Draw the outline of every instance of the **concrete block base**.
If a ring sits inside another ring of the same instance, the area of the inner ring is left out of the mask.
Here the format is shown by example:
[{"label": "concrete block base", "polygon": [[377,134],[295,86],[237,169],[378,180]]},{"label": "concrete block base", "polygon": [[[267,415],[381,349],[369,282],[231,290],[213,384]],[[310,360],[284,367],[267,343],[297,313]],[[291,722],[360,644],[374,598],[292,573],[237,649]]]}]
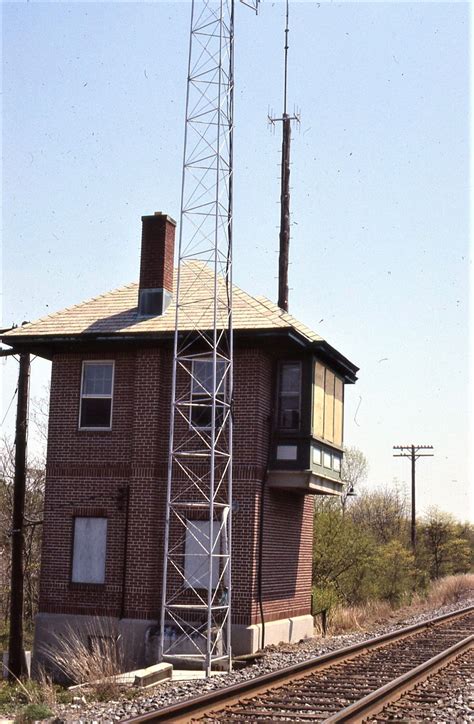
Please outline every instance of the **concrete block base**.
[{"label": "concrete block base", "polygon": [[[304,615],[285,619],[281,619],[265,623],[265,646],[272,644],[287,643],[296,643],[300,640],[313,637],[314,633],[314,623],[312,615]],[[232,649],[234,655],[240,655],[254,653],[262,647],[262,624],[254,624],[249,626],[241,625],[232,625]]]},{"label": "concrete block base", "polygon": [[170,664],[164,663],[160,663],[134,672],[134,685],[144,687],[149,686],[166,679],[171,679],[173,671],[173,666]]},{"label": "concrete block base", "polygon": [[[158,660],[159,627],[156,621],[136,619],[123,619],[66,614],[41,613],[36,616],[32,668],[34,677],[38,664],[43,664],[54,673],[58,673],[52,665],[47,651],[56,648],[61,639],[69,638],[72,630],[87,646],[101,645],[101,640],[110,638],[117,642],[120,651],[123,671],[129,671],[155,665]],[[265,623],[265,645],[284,643],[296,643],[302,639],[313,637],[314,624],[312,615],[306,615],[272,621]],[[262,624],[246,625],[232,625],[232,647],[234,655],[252,654],[262,648]],[[58,680],[65,678],[57,675]]]}]

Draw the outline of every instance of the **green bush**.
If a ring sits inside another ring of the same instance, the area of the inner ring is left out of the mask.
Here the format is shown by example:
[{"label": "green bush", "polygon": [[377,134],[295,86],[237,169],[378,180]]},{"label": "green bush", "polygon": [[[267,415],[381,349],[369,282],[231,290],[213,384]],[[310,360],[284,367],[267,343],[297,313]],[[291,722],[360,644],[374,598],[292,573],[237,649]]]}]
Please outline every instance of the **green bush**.
[{"label": "green bush", "polygon": [[313,582],[317,596],[330,596],[332,606],[337,602],[355,604],[368,600],[373,594],[372,568],[376,545],[372,537],[342,513],[340,507],[323,504],[315,514],[313,560]]},{"label": "green bush", "polygon": [[412,553],[407,533],[409,525],[404,499],[397,490],[386,489],[377,491],[360,491],[359,497],[349,505],[341,506],[339,499],[322,498],[315,502],[313,558],[313,610],[334,610],[336,606],[363,606],[371,601],[380,600],[397,606],[417,592],[425,592],[431,580],[447,575],[467,573],[472,570],[474,546],[474,526],[457,522],[452,516],[432,507],[425,517],[417,522],[418,544],[415,558]]},{"label": "green bush", "polygon": [[400,541],[393,540],[378,549],[374,563],[375,593],[376,597],[389,602],[393,605],[398,605],[413,592],[415,586],[416,572],[413,554],[406,549]]},{"label": "green bush", "polygon": [[320,613],[324,610],[330,611],[332,609],[340,603],[340,598],[334,586],[330,584],[323,588],[313,587],[313,614],[316,615]]},{"label": "green bush", "polygon": [[46,704],[31,703],[27,706],[16,716],[15,721],[17,724],[21,724],[46,719],[52,716],[53,713]]}]

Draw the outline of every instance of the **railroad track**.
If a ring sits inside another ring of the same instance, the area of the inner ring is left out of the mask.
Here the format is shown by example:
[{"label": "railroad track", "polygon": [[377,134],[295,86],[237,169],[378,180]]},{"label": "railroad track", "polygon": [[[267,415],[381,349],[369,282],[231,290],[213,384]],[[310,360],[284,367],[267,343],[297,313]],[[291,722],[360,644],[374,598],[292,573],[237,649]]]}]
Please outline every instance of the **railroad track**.
[{"label": "railroad track", "polygon": [[474,646],[474,605],[465,609],[398,630],[328,654],[228,687],[128,720],[129,724],[141,722],[255,722],[309,722],[320,721],[332,724],[338,722],[360,722],[380,712],[387,703],[398,700],[402,695]]}]

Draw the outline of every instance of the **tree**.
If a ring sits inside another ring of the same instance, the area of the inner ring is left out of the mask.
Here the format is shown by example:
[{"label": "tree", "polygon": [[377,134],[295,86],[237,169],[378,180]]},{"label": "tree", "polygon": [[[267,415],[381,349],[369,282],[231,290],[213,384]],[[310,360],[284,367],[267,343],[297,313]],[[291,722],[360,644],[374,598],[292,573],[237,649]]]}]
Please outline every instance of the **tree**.
[{"label": "tree", "polygon": [[353,491],[362,483],[366,480],[369,468],[368,462],[363,452],[355,447],[345,447],[341,471],[341,479],[344,484],[344,491],[341,500],[342,510],[345,511],[348,493]]},{"label": "tree", "polygon": [[395,539],[406,543],[408,536],[408,510],[406,498],[397,487],[387,487],[372,491],[365,491],[351,504],[349,515],[354,522],[368,531],[380,545],[386,544]]},{"label": "tree", "polygon": [[327,608],[339,601],[345,603],[358,603],[367,599],[371,567],[374,551],[374,541],[365,532],[343,517],[340,506],[331,501],[325,500],[316,506],[314,529],[313,565],[313,583],[315,587],[318,608]]},{"label": "tree", "polygon": [[420,532],[422,544],[421,558],[425,560],[430,573],[430,577],[436,579],[443,575],[468,572],[471,568],[472,558],[472,551],[469,539],[463,536],[463,526],[456,522],[453,516],[434,507],[429,510],[422,523]]},{"label": "tree", "polygon": [[[36,613],[38,603],[42,526],[44,499],[45,467],[49,400],[49,385],[46,385],[44,397],[32,398],[30,404],[31,429],[35,433],[38,450],[34,458],[29,457],[26,474],[25,520],[24,533],[24,618],[31,623]],[[14,464],[15,458],[14,443],[5,436],[0,441],[0,614],[6,622],[9,613],[11,560],[11,537],[13,498]]]},{"label": "tree", "polygon": [[[43,460],[29,462],[27,469],[25,510],[24,545],[24,612],[26,620],[32,621],[37,610],[40,560],[41,548],[41,529],[44,501],[44,492],[45,472]],[[0,610],[5,621],[8,617],[9,605],[11,545],[11,535],[13,496],[14,462],[14,445],[7,437],[0,441]]]},{"label": "tree", "polygon": [[374,570],[376,574],[376,596],[384,600],[388,600],[393,605],[400,604],[408,592],[412,591],[415,586],[416,574],[414,556],[399,540],[394,539],[380,547],[374,565]]}]

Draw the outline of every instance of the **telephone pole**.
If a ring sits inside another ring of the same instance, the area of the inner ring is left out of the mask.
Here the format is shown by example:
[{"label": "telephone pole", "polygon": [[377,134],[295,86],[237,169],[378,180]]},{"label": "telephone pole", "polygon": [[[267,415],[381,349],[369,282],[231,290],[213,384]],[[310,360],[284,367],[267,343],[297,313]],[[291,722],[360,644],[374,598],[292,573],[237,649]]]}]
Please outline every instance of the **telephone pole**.
[{"label": "telephone pole", "polygon": [[20,352],[15,445],[15,465],[13,499],[13,508],[11,538],[12,539],[10,617],[9,648],[8,657],[9,679],[19,679],[24,672],[23,635],[23,604],[24,594],[23,587],[24,581],[23,560],[24,538],[24,514],[26,483],[26,463],[29,383],[30,371],[30,354],[25,352]]},{"label": "telephone pole", "polygon": [[433,456],[435,453],[419,452],[425,450],[432,450],[434,446],[428,445],[403,445],[393,446],[393,449],[399,451],[392,456],[397,457],[406,457],[411,459],[411,542],[413,553],[416,551],[416,514],[415,491],[416,463],[418,458],[423,457]]}]

